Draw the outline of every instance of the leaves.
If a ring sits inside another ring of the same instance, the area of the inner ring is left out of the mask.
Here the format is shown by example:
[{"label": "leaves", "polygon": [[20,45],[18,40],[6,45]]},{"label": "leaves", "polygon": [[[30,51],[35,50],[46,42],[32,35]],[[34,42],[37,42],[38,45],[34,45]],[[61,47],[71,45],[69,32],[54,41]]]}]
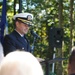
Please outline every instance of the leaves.
[{"label": "leaves", "polygon": [[[58,18],[59,14],[58,13],[59,9],[58,11],[59,1],[61,0],[25,0],[27,1],[23,0],[22,1],[22,5],[23,3],[22,8],[22,12],[29,12],[33,14],[34,16],[34,21],[33,19],[34,26],[29,29],[32,29],[37,32],[38,36],[39,34],[41,38],[40,41],[38,38],[37,41],[35,44],[35,48],[34,55],[40,57],[44,58],[48,58],[52,57],[53,53],[53,51],[52,51],[53,49],[50,49],[49,44],[49,30],[51,26],[56,27],[60,26],[59,25],[59,20]],[[64,56],[66,56],[67,58],[69,51],[69,45],[68,45],[70,42],[70,15],[69,17],[70,13],[70,1],[66,0],[64,0],[63,3],[63,12],[62,10],[63,17],[63,21],[64,37],[64,45],[65,45],[63,49],[64,51],[65,49]],[[12,18],[14,14],[14,6],[13,8],[14,4],[14,0],[7,0],[7,18],[9,25],[9,33],[13,31],[12,30],[14,29],[13,23],[14,25]],[[29,40],[30,38],[30,40],[31,45],[33,41],[33,37],[29,34],[28,35]],[[73,35],[75,36],[75,25],[73,28],[73,33],[74,33]],[[2,7],[2,5],[1,7],[2,2],[0,2],[0,12]],[[75,8],[73,11],[73,17],[75,13]],[[19,4],[18,0],[17,1],[18,5]],[[18,13],[18,9],[16,12]],[[75,23],[75,22],[73,23],[74,25]],[[74,36],[73,39],[75,39]]]}]

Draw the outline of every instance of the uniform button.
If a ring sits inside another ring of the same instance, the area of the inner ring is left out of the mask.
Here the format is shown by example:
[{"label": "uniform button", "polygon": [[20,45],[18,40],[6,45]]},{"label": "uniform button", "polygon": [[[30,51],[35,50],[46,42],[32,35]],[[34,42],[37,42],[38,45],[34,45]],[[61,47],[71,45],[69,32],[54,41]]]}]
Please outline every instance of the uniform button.
[{"label": "uniform button", "polygon": [[21,48],[24,50],[24,47]]}]

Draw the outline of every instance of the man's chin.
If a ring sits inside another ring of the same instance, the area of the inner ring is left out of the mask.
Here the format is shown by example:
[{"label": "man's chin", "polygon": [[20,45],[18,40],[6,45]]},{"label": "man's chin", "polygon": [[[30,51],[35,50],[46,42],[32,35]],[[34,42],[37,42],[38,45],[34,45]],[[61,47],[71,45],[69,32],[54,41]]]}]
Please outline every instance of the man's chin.
[{"label": "man's chin", "polygon": [[27,34],[27,32],[23,33],[26,34]]}]

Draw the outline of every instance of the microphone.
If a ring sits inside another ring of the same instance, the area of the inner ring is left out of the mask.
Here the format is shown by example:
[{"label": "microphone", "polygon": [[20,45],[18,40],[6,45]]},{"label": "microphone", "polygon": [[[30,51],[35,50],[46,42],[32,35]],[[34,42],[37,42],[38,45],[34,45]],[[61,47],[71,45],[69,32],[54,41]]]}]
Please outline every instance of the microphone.
[{"label": "microphone", "polygon": [[40,39],[40,36],[35,32],[31,30],[31,34],[35,37]]}]

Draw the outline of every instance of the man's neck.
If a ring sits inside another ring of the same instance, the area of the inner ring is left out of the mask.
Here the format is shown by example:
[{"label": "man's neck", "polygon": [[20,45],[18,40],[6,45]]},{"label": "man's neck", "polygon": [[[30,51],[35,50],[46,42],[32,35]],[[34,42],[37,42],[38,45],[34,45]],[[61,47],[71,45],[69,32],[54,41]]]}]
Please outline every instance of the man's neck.
[{"label": "man's neck", "polygon": [[15,30],[22,38],[24,35],[20,33],[15,29]]}]

